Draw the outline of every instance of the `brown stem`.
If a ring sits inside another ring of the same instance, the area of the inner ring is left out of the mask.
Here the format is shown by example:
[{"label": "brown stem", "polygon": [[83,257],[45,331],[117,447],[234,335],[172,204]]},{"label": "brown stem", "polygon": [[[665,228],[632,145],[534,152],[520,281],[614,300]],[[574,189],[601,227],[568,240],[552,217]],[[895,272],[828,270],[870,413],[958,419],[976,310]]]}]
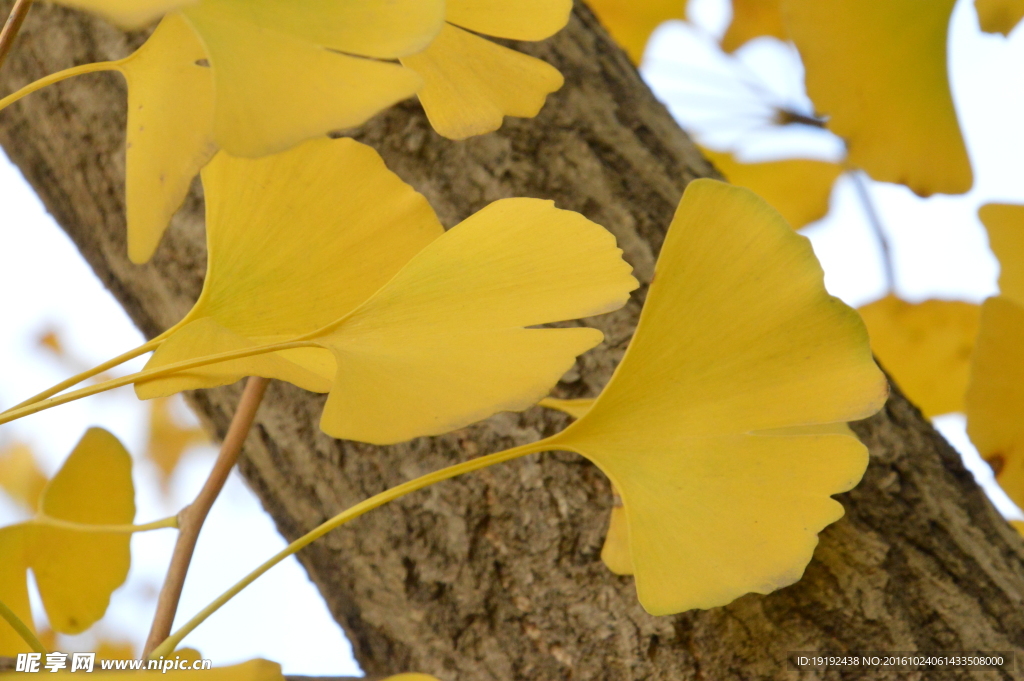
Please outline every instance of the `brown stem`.
[{"label": "brown stem", "polygon": [[25,19],[34,0],[17,0],[0,34],[0,66],[1,68]]},{"label": "brown stem", "polygon": [[183,509],[179,515],[179,533],[166,577],[159,596],[156,613],[144,650],[144,658],[169,636],[184,583],[197,540],[206,517],[236,462],[269,382],[265,377],[249,377],[244,391],[210,475],[193,503]]}]

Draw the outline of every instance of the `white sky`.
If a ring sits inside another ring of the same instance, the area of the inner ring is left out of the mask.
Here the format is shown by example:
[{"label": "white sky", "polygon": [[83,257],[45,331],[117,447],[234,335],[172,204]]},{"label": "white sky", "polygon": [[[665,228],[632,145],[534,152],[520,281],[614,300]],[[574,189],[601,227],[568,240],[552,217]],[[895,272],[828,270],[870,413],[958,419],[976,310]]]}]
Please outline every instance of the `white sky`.
[{"label": "white sky", "polygon": [[[953,89],[975,170],[975,187],[967,196],[920,199],[899,186],[872,183],[871,190],[892,245],[897,269],[897,293],[911,301],[934,297],[978,302],[996,292],[997,266],[975,212],[978,206],[993,200],[1024,203],[1024,137],[1014,134],[1024,116],[1024,42],[1019,31],[1007,39],[978,32],[972,0],[960,0],[954,16],[950,52]],[[0,408],[7,407],[63,378],[66,370],[36,348],[33,340],[46,328],[57,327],[74,355],[95,364],[140,343],[141,337],[5,157],[0,156],[0,290],[6,291],[0,338]],[[740,146],[748,159],[788,156],[796,149],[820,157],[836,156],[839,145],[822,132],[767,134],[754,130],[763,99],[738,85],[738,77],[759,81],[780,102],[810,110],[802,91],[799,64],[792,50],[771,39],[758,39],[738,52],[744,71],[727,66],[708,47],[707,37],[677,21],[661,27],[649,47],[643,74],[676,116],[711,147]],[[359,674],[348,645],[295,559],[272,570],[184,641],[221,665],[258,656],[282,662],[286,673],[316,675]],[[186,583],[178,625],[284,544],[250,492],[235,475],[214,507],[197,549],[193,577]],[[882,296],[884,285],[877,246],[849,181],[841,181],[833,193],[831,215],[805,230],[824,266],[828,289],[854,306]],[[53,473],[87,427],[98,424],[114,432],[135,455],[143,450],[145,411],[128,388],[72,404],[5,426],[0,433],[0,447],[17,439],[32,444],[47,473]],[[152,606],[173,541],[172,530],[138,535],[133,540],[133,568],[127,584],[116,593],[101,634],[142,643]],[[212,461],[209,448],[198,447],[187,457],[173,483],[171,499],[161,501],[153,468],[142,461],[135,470],[140,522],[170,515],[195,495]],[[937,418],[936,424],[963,456],[976,477],[992,492],[992,474],[967,441],[962,415]],[[691,10],[707,34],[720,34],[729,18],[724,0],[692,0]],[[22,518],[15,506],[0,495],[0,525]],[[1005,514],[1020,515],[1001,492],[994,499]],[[87,649],[93,640],[87,634],[67,646]]]}]

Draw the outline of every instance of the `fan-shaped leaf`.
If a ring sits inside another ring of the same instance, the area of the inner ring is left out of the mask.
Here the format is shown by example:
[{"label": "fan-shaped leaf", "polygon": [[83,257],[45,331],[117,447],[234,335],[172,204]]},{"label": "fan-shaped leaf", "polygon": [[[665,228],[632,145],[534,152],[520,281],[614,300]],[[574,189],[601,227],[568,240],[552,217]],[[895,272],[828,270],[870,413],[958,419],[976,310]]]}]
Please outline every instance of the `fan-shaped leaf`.
[{"label": "fan-shaped leaf", "polygon": [[621,307],[636,284],[610,233],[576,213],[557,209],[549,202],[530,199],[507,199],[493,203],[437,239],[409,262],[391,281],[352,314],[315,335],[318,342],[334,351],[338,372],[321,421],[322,430],[336,437],[383,444],[456,429],[502,410],[520,410],[535,404],[574,362],[575,357],[599,343],[603,334],[591,328],[528,329],[524,327],[600,314]]},{"label": "fan-shaped leaf", "polygon": [[890,295],[859,309],[869,332],[872,348],[882,365],[892,376],[911,401],[929,418],[949,412],[964,411],[964,394],[967,387],[970,359],[978,331],[980,309],[979,305],[957,301],[929,300],[916,304],[912,304]]},{"label": "fan-shaped leaf", "polygon": [[[33,571],[51,627],[60,633],[75,634],[82,632],[103,616],[111,594],[126,578],[130,563],[129,534],[85,533],[53,526],[37,519],[0,529],[0,599],[7,603],[24,622],[32,622],[27,606],[27,569]],[[88,431],[43,492],[39,513],[51,518],[85,524],[131,524],[135,511],[130,456],[112,434],[94,427]],[[24,651],[25,645],[7,624],[0,622],[0,654],[7,655]]]},{"label": "fan-shaped leaf", "polygon": [[640,603],[654,615],[722,605],[748,591],[766,593],[796,581],[809,561],[821,529],[842,516],[842,507],[829,496],[850,489],[861,478],[867,462],[866,450],[845,426],[845,421],[865,417],[882,406],[888,390],[883,376],[872,361],[863,324],[857,313],[826,293],[820,268],[806,239],[794,233],[780,216],[748,190],[700,179],[688,186],[663,248],[637,331],[614,376],[588,412],[549,442],[584,455],[604,470],[623,497],[631,555]]},{"label": "fan-shaped leaf", "polygon": [[460,139],[497,130],[501,125],[505,116],[532,117],[538,114],[549,94],[559,89],[565,81],[559,71],[545,62],[499,45],[448,23],[426,51],[401,59],[402,63],[423,77],[424,84],[418,95],[433,128],[440,134],[451,139]]},{"label": "fan-shaped leaf", "polygon": [[[274,342],[314,332],[348,313],[388,281],[411,257],[444,232],[426,200],[387,169],[375,150],[348,139],[310,141],[284,153],[253,161],[221,154],[202,172],[207,202],[208,272],[199,301],[146,366],[153,369],[181,360]],[[276,376],[315,391],[327,392],[335,372],[333,359],[325,350],[309,349],[239,360],[137,385],[137,393],[143,400],[184,390],[232,383],[248,375]],[[190,329],[191,323],[201,321],[202,326]]]},{"label": "fan-shaped leaf", "polygon": [[956,0],[828,0],[782,0],[787,32],[799,49],[805,65],[807,91],[819,112],[828,118],[828,128],[847,141],[850,164],[868,172],[876,180],[905,184],[919,195],[964,193],[972,187],[972,172],[952,101],[947,70],[948,24]]}]

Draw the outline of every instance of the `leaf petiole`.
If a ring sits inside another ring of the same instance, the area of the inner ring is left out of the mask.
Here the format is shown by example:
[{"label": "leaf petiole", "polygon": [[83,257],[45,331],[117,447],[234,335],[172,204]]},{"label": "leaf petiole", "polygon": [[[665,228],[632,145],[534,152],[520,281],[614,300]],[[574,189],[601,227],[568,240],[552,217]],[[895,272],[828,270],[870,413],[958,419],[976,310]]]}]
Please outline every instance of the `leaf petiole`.
[{"label": "leaf petiole", "polygon": [[178,516],[173,516],[144,524],[108,525],[81,523],[51,517],[41,513],[29,522],[59,529],[90,533],[126,534],[171,528],[178,529]]},{"label": "leaf petiole", "polygon": [[155,659],[173,652],[182,640],[210,616],[250,584],[277,564],[331,531],[368,512],[403,496],[441,481],[530,454],[560,448],[548,439],[516,447],[441,469],[394,487],[361,502],[340,513],[299,538],[251,572],[212,602],[149,653],[149,659]]},{"label": "leaf petiole", "polygon": [[50,388],[31,397],[0,414],[4,414],[43,400],[57,394],[94,376],[156,349],[162,342],[166,333],[120,355],[58,383]]},{"label": "leaf petiole", "polygon": [[291,341],[220,353],[167,365],[156,369],[147,370],[114,379],[92,386],[37,402],[23,407],[12,409],[0,415],[0,425],[4,424],[47,409],[126,385],[164,377],[177,372],[232,360],[284,350],[307,347],[320,347],[315,341]]},{"label": "leaf petiole", "polygon": [[43,645],[28,626],[2,601],[0,601],[0,617],[7,621],[25,642],[31,647],[33,651],[44,655],[48,653],[47,649]]},{"label": "leaf petiole", "polygon": [[119,62],[113,61],[105,61],[86,64],[73,67],[42,77],[0,100],[0,111],[24,97],[50,85],[78,75],[104,71],[119,70]]}]

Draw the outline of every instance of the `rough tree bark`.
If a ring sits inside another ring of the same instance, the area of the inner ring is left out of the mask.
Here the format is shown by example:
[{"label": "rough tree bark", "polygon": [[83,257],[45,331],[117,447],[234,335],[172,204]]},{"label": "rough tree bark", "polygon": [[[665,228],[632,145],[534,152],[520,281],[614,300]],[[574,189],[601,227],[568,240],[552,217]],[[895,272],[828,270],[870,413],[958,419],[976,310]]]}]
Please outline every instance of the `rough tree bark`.
[{"label": "rough tree bark", "polygon": [[[300,558],[353,643],[359,661],[370,676],[416,669],[448,679],[793,679],[785,655],[792,650],[1010,650],[1024,647],[1024,544],[988,503],[952,450],[897,391],[881,414],[854,427],[873,455],[865,481],[841,498],[848,515],[827,529],[803,581],[769,596],[747,596],[726,607],[663,618],[650,617],[638,606],[630,579],[610,575],[598,559],[610,503],[608,484],[595,468],[572,454],[534,456],[417,493],[337,531],[301,554]],[[614,231],[642,282],[649,282],[656,253],[682,189],[691,178],[714,173],[586,10],[578,6],[568,28],[544,44],[521,46],[561,68],[567,81],[536,120],[507,122],[500,132],[458,144],[434,135],[415,103],[401,104],[354,133],[379,149],[392,169],[427,195],[448,226],[501,196],[538,196],[583,213]],[[181,318],[200,290],[204,261],[201,199],[197,190],[177,218],[152,263],[138,268],[126,260],[123,212],[124,87],[117,76],[99,73],[49,88],[0,115],[0,141],[98,274],[145,333],[151,336]],[[503,415],[450,435],[381,448],[331,440],[315,428],[322,400],[285,385],[273,386],[247,445],[241,469],[286,538],[295,537],[352,503],[423,472],[554,432],[565,419],[539,410]],[[124,56],[143,36],[125,35],[95,19],[53,6],[38,5],[0,78],[3,93],[69,65]],[[644,289],[622,312],[589,322],[607,332],[608,345],[588,355],[557,387],[563,396],[593,395],[607,379],[631,334]],[[191,396],[215,432],[223,434],[239,391],[237,386]],[[848,672],[844,678],[897,678],[895,671]],[[927,678],[972,678],[968,672],[943,672]]]}]

